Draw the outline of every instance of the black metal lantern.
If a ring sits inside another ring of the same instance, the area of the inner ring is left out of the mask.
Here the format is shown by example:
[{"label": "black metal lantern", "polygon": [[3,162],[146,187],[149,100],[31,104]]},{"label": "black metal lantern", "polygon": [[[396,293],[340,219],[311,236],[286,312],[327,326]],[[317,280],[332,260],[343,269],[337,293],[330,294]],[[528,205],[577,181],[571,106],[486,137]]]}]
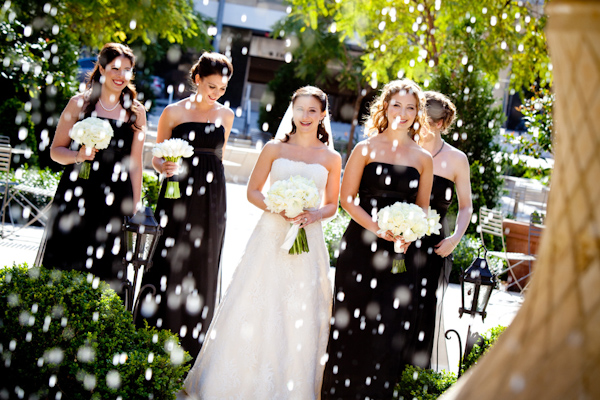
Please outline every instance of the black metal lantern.
[{"label": "black metal lantern", "polygon": [[146,206],[143,210],[139,210],[132,218],[126,218],[122,228],[124,233],[124,242],[126,250],[126,254],[123,260],[124,268],[124,276],[127,277],[127,266],[132,263],[134,270],[134,277],[133,282],[126,280],[124,289],[125,303],[126,308],[136,317],[137,307],[139,300],[134,303],[135,290],[137,286],[140,270],[143,266],[145,272],[152,266],[152,258],[158,242],[159,237],[162,233],[162,229],[154,217],[152,209]]},{"label": "black metal lantern", "polygon": [[[464,312],[473,316],[480,314],[483,321],[486,316],[486,310],[492,291],[496,284],[496,276],[489,270],[487,258],[487,249],[482,246],[478,252],[478,256],[464,273],[460,276],[460,280],[462,296],[462,306],[459,310],[459,315],[461,318]],[[480,252],[483,247],[484,253],[483,259],[480,256]]]}]

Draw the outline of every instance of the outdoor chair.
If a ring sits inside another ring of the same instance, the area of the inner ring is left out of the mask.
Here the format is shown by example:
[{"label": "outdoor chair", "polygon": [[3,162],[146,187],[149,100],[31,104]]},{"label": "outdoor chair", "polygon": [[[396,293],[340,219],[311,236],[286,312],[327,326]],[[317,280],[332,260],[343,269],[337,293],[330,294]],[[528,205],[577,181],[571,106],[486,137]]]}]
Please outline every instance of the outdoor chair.
[{"label": "outdoor chair", "polygon": [[[10,145],[0,143],[0,193],[2,193],[2,207],[0,210],[2,216],[0,232],[0,238],[5,238],[28,226],[38,221],[44,226],[48,218],[47,213],[51,206],[52,200],[41,209],[31,202],[25,195],[27,193],[34,195],[49,197],[51,200],[54,196],[54,190],[44,189],[10,181],[10,166],[12,153],[12,149]],[[14,230],[14,222],[10,210],[13,201],[20,205],[24,211],[24,216],[28,217],[34,215],[25,224]],[[7,215],[13,228],[10,234],[5,234],[5,225]]]},{"label": "outdoor chair", "polygon": [[[506,268],[497,274],[500,275],[508,272],[511,281],[506,288],[508,288],[514,285],[518,286],[519,292],[523,292],[525,286],[521,282],[531,274],[531,261],[536,261],[536,256],[523,253],[507,252],[504,236],[503,221],[503,217],[501,211],[499,210],[482,207],[479,212],[479,222],[482,245],[486,246],[484,234],[488,234],[501,238],[502,247],[502,251],[488,251],[487,254],[502,259],[506,264]],[[514,269],[524,263],[529,263],[528,273],[517,279]]]}]

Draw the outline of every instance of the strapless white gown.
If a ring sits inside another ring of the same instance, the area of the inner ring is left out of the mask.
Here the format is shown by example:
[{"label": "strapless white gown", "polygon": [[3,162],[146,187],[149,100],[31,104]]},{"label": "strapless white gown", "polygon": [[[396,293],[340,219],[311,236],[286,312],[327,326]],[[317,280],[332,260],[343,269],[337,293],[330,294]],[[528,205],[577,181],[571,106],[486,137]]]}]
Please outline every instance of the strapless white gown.
[{"label": "strapless white gown", "polygon": [[[328,277],[329,261],[321,223],[312,223],[305,228],[310,251],[299,255],[291,255],[280,247],[291,225],[276,213],[264,212],[249,240],[229,287],[214,316],[201,351],[183,386],[188,398],[205,400],[220,399],[260,400],[293,399],[304,400],[319,399],[324,368],[332,305],[332,285]],[[328,170],[320,164],[310,164],[279,158],[272,163],[271,183],[297,175],[314,179],[322,197],[328,177]]]}]

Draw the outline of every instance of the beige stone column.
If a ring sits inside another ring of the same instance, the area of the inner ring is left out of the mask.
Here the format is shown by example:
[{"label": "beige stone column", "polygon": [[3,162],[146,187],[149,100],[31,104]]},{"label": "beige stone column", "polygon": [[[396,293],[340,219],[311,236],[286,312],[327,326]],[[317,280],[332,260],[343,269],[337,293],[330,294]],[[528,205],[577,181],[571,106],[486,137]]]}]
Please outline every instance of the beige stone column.
[{"label": "beige stone column", "polygon": [[521,399],[525,400],[580,399],[600,399],[600,1],[580,1],[553,0],[546,7],[549,18],[547,36],[555,75],[554,86],[556,95],[555,120],[555,168],[553,174],[545,232],[541,242],[537,268],[522,308],[511,325],[488,354],[452,388],[441,398],[466,400]]}]

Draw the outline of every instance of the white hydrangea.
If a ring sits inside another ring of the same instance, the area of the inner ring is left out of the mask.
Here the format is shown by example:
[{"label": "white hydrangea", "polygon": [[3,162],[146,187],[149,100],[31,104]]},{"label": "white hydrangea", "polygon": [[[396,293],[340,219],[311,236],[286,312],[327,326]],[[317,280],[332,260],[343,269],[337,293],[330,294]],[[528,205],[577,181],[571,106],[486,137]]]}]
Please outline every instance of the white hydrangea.
[{"label": "white hydrangea", "polygon": [[390,231],[395,235],[402,235],[405,241],[412,242],[424,236],[429,231],[429,225],[427,216],[420,206],[415,204],[403,202],[397,202],[378,211],[378,224],[380,231]]},{"label": "white hydrangea", "polygon": [[94,147],[99,150],[106,149],[109,145],[114,133],[109,121],[94,117],[89,117],[74,124],[74,125],[69,133],[70,138],[76,142],[90,148]]},{"label": "white hydrangea", "polygon": [[299,214],[305,209],[315,208],[319,205],[320,201],[318,190],[313,180],[297,175],[284,180],[280,180],[274,183],[270,188],[265,199],[265,203],[270,211],[274,213],[279,213],[285,210],[285,215],[289,218],[293,218]]}]

